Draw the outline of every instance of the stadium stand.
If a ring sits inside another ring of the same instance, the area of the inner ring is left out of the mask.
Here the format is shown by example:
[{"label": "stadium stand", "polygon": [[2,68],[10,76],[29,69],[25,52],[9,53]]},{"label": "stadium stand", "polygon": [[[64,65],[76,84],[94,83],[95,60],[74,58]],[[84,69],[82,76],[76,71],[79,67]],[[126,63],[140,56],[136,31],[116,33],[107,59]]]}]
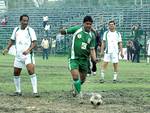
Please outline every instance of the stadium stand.
[{"label": "stadium stand", "polygon": [[116,6],[118,7],[71,7],[65,7],[45,8],[24,8],[9,10],[5,13],[5,15],[9,15],[7,26],[4,26],[4,27],[0,25],[1,29],[0,30],[0,49],[2,49],[7,44],[7,40],[10,38],[13,28],[17,26],[19,23],[19,16],[22,14],[28,14],[30,18],[30,24],[35,30],[37,34],[38,40],[38,45],[39,45],[42,39],[44,34],[43,32],[42,21],[42,17],[46,15],[49,17],[49,21],[51,26],[50,33],[50,37],[54,37],[61,27],[67,27],[78,24],[82,24],[82,20],[85,15],[90,15],[93,17],[94,21],[94,25],[96,29],[100,30],[100,29],[104,23],[105,24],[109,21],[107,20],[113,19],[116,21],[118,30],[123,34],[124,46],[125,44],[127,39],[130,37],[131,33],[131,25],[140,23],[142,27],[149,35],[150,31],[150,20],[150,7],[146,6],[140,7],[136,7],[134,6],[130,7],[128,6],[120,7]]}]

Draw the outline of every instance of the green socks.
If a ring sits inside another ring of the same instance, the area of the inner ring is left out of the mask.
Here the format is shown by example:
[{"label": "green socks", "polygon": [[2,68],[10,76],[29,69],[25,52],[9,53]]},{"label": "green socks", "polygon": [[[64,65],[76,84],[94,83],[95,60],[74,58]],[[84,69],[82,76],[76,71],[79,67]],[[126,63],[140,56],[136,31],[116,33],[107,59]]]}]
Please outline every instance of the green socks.
[{"label": "green socks", "polygon": [[81,82],[78,78],[78,80],[74,80],[74,86],[77,92],[80,93],[81,89]]}]

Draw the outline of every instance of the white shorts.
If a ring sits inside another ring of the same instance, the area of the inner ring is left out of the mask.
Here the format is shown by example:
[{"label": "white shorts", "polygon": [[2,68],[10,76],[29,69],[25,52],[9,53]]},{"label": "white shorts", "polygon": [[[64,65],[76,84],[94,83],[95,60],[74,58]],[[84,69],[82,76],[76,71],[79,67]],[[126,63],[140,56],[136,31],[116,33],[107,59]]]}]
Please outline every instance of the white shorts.
[{"label": "white shorts", "polygon": [[14,67],[20,68],[24,68],[27,64],[35,64],[34,54],[27,54],[29,55],[16,56],[14,62]]},{"label": "white shorts", "polygon": [[113,63],[118,63],[119,61],[119,57],[118,53],[108,53],[106,54],[105,52],[104,57],[104,62],[110,62],[111,61]]}]

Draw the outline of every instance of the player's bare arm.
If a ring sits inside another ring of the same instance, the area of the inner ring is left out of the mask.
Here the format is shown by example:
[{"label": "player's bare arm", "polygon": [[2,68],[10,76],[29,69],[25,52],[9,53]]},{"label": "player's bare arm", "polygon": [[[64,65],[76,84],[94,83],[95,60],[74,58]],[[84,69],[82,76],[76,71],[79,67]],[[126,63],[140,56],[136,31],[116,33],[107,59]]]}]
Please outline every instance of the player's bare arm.
[{"label": "player's bare arm", "polygon": [[101,48],[100,52],[100,55],[103,56],[104,52],[105,42],[103,39],[101,46],[100,50]]},{"label": "player's bare arm", "polygon": [[94,62],[98,62],[97,61],[95,50],[93,47],[90,51],[91,57]]},{"label": "player's bare arm", "polygon": [[117,43],[119,44],[119,49],[121,53],[121,57],[123,58],[124,57],[123,53],[122,42]]},{"label": "player's bare arm", "polygon": [[3,50],[2,54],[5,55],[7,54],[10,48],[14,43],[14,42],[15,41],[10,39],[8,43],[8,46]]}]

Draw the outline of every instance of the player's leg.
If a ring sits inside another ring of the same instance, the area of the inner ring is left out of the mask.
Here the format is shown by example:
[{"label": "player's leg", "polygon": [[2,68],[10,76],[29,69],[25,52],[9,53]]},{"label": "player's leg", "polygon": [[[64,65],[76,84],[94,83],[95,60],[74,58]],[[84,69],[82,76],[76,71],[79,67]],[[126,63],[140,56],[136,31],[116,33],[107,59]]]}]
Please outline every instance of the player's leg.
[{"label": "player's leg", "polygon": [[113,63],[114,72],[113,75],[113,81],[116,81],[117,79],[118,73],[117,75],[118,71],[118,63]]},{"label": "player's leg", "polygon": [[100,77],[101,75],[100,82],[103,83],[104,82],[105,72],[106,69],[109,62],[110,62],[111,58],[110,59],[111,55],[112,54],[105,54],[104,57],[104,61],[102,65],[101,64],[101,68]]},{"label": "player's leg", "polygon": [[150,62],[150,47],[148,47],[147,54],[147,64],[149,64]]},{"label": "player's leg", "polygon": [[30,54],[27,58],[25,62],[28,73],[30,76],[32,86],[33,90],[33,95],[34,93],[35,97],[39,97],[37,89],[37,77],[35,73],[35,62],[33,54]]},{"label": "player's leg", "polygon": [[14,96],[21,96],[21,89],[20,76],[22,68],[20,68],[14,67],[14,82],[16,90],[16,93],[15,91]]},{"label": "player's leg", "polygon": [[149,64],[150,62],[150,56],[148,54],[147,56],[147,64]]},{"label": "player's leg", "polygon": [[91,58],[89,58],[88,63],[88,69],[87,76],[90,76],[91,74],[91,69],[92,65]]},{"label": "player's leg", "polygon": [[[81,89],[81,83],[79,75],[79,61],[74,59],[69,59],[68,66],[69,64],[69,70],[70,70],[73,81],[73,87],[74,87],[76,92],[79,93],[80,93]],[[77,95],[72,94],[75,96]]]},{"label": "player's leg", "polygon": [[21,60],[16,57],[14,61],[14,82],[16,90],[16,92],[10,96],[21,96],[22,95],[21,92],[21,80],[20,76],[23,65],[22,62],[19,61]]},{"label": "player's leg", "polygon": [[73,81],[73,82],[75,89],[77,92],[78,93],[80,93],[81,89],[81,82],[79,77],[79,73],[78,69],[74,69],[70,71],[72,72],[71,73]]},{"label": "player's leg", "polygon": [[117,53],[113,53],[115,54],[112,54],[112,61],[114,70],[113,77],[113,82],[116,82],[118,74],[118,67],[119,57]]},{"label": "player's leg", "polygon": [[100,75],[101,75],[100,82],[103,83],[104,81],[105,75],[105,71],[107,67],[108,63],[109,62],[105,62],[105,60],[101,66],[101,70]]},{"label": "player's leg", "polygon": [[[82,86],[84,82],[85,82],[88,71],[88,67],[89,63],[88,65],[89,60],[87,59],[80,59],[79,62],[79,71],[81,84]],[[80,103],[83,103],[83,94],[81,90],[79,94],[80,98]]]}]

